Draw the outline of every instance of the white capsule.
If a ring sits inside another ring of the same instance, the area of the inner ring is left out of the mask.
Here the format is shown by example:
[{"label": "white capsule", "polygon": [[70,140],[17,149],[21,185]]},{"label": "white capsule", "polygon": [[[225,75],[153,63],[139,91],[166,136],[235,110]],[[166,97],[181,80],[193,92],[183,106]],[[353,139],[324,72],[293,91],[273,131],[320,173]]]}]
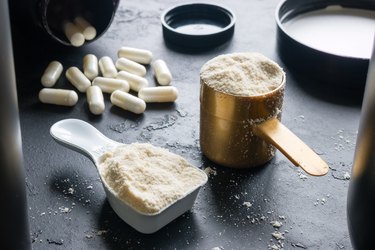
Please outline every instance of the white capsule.
[{"label": "white capsule", "polygon": [[125,58],[119,58],[116,62],[116,67],[118,70],[122,70],[127,71],[130,73],[135,74],[139,76],[145,76],[146,74],[146,68],[142,65],[140,64]]},{"label": "white capsule", "polygon": [[77,103],[78,99],[78,96],[76,92],[72,90],[60,89],[47,88],[43,88],[39,93],[39,100],[43,103],[58,105],[67,106],[73,106]]},{"label": "white capsule", "polygon": [[83,45],[85,41],[85,37],[84,36],[81,32],[79,28],[74,24],[70,22],[65,22],[63,25],[63,29],[65,34],[67,38],[73,46],[78,47],[82,46]]},{"label": "white capsule", "polygon": [[87,40],[91,40],[95,38],[97,33],[95,28],[85,19],[82,17],[77,17],[73,20],[76,25],[80,30],[84,36],[85,39]]},{"label": "white capsule", "polygon": [[93,80],[94,78],[98,76],[98,60],[96,56],[92,54],[87,54],[83,59],[83,69],[84,73],[89,80]]},{"label": "white capsule", "polygon": [[146,107],[146,103],[141,99],[134,96],[128,93],[119,90],[115,90],[112,94],[110,98],[112,104],[121,108],[137,114],[140,114],[144,112]]},{"label": "white capsule", "polygon": [[118,52],[118,56],[119,58],[123,57],[142,64],[150,64],[150,63],[152,60],[152,52],[148,50],[134,48],[128,47],[121,47]]},{"label": "white capsule", "polygon": [[160,85],[170,85],[171,81],[172,81],[172,77],[171,73],[166,64],[165,61],[158,59],[160,60],[156,60],[152,65],[153,71],[154,69],[155,76],[157,80]]},{"label": "white capsule", "polygon": [[138,96],[140,98],[146,102],[148,103],[151,102],[173,102],[177,99],[178,95],[178,89],[172,86],[162,86],[160,87],[151,87],[143,88],[139,91]]},{"label": "white capsule", "polygon": [[99,115],[103,113],[105,109],[104,99],[102,91],[98,86],[90,86],[87,90],[86,94],[87,98],[87,102],[89,107],[89,109],[92,114]]},{"label": "white capsule", "polygon": [[111,78],[97,77],[93,80],[92,84],[93,86],[97,86],[101,88],[101,90],[105,93],[111,93],[115,91],[116,90],[120,90],[125,92],[129,92],[129,85],[127,81],[125,80]]},{"label": "white capsule", "polygon": [[125,80],[129,83],[130,89],[137,92],[141,89],[148,86],[148,81],[147,79],[131,73],[124,71],[120,71],[117,76],[116,78],[119,79]]},{"label": "white capsule", "polygon": [[61,63],[57,61],[51,61],[45,70],[41,78],[41,82],[44,87],[53,87],[59,78],[63,70],[63,67]]},{"label": "white capsule", "polygon": [[106,55],[99,60],[99,67],[101,72],[104,77],[113,78],[117,76],[117,70],[114,64],[112,59]]},{"label": "white capsule", "polygon": [[76,67],[71,67],[65,72],[66,77],[72,85],[76,87],[80,92],[86,92],[87,88],[91,86],[91,83],[89,79]]}]

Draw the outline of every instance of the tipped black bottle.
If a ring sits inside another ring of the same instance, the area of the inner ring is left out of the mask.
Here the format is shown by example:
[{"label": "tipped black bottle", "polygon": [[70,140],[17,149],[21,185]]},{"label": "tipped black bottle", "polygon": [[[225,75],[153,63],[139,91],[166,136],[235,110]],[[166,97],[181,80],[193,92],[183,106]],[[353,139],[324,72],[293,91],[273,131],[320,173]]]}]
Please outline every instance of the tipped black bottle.
[{"label": "tipped black bottle", "polygon": [[11,13],[12,23],[18,31],[26,34],[26,37],[37,37],[40,39],[54,41],[67,46],[71,46],[63,31],[63,23],[66,21],[72,21],[75,17],[79,16],[83,17],[93,25],[96,28],[97,32],[96,38],[88,42],[94,41],[102,35],[109,28],[118,7],[119,0],[34,0],[12,0],[9,1]]}]

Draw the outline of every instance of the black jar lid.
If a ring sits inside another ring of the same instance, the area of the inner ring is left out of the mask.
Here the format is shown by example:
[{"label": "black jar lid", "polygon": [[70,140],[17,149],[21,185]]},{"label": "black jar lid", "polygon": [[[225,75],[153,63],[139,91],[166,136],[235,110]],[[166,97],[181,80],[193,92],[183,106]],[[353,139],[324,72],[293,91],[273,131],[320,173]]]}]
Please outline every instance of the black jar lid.
[{"label": "black jar lid", "polygon": [[175,6],[167,10],[162,14],[161,19],[163,30],[163,35],[166,42],[180,47],[194,49],[207,49],[215,47],[231,39],[233,35],[236,19],[234,13],[227,8],[215,4],[199,3],[189,3]]}]

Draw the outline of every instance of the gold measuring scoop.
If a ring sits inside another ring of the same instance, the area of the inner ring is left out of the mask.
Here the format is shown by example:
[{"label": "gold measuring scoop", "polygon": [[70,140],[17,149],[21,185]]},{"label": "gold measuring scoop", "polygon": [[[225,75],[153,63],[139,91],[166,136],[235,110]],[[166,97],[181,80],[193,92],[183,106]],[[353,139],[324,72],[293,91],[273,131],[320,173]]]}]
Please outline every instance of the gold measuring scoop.
[{"label": "gold measuring scoop", "polygon": [[253,96],[237,96],[220,92],[209,86],[208,86],[201,77],[200,110],[200,142],[202,151],[205,156],[214,162],[228,167],[243,168],[258,166],[263,164],[272,159],[275,154],[276,148],[280,150],[293,164],[300,167],[309,174],[315,176],[320,176],[325,175],[328,171],[328,165],[317,154],[281,123],[281,114],[284,94],[285,82],[285,73],[282,82],[276,89],[265,94]]}]

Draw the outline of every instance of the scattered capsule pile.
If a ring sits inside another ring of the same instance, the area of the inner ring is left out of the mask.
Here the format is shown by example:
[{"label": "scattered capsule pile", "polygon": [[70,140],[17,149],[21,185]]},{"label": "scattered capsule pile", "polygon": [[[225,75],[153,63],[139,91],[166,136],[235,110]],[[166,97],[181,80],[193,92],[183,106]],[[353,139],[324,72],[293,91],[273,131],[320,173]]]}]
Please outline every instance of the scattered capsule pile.
[{"label": "scattered capsule pile", "polygon": [[93,40],[96,36],[97,32],[95,28],[88,21],[82,17],[78,17],[74,18],[73,22],[69,21],[65,21],[63,24],[63,30],[67,38],[72,46],[78,47],[82,46],[85,42],[86,41]]},{"label": "scattered capsule pile", "polygon": [[[171,73],[165,62],[161,59],[152,62],[152,53],[147,50],[126,47],[122,47],[118,52],[118,58],[115,64],[110,57],[105,56],[98,60],[96,56],[92,54],[86,55],[83,59],[83,72],[77,67],[71,67],[66,70],[65,75],[68,81],[81,93],[86,93],[87,100],[90,112],[96,115],[100,115],[104,112],[105,108],[103,93],[111,94],[110,98],[111,104],[128,111],[138,114],[144,113],[146,107],[146,103],[163,102],[174,102],[178,96],[178,89],[170,85],[173,79]],[[75,90],[59,89],[52,88],[60,77],[63,71],[63,67],[61,63],[57,61],[52,61],[47,67],[42,75],[41,82],[44,87],[39,93],[39,98],[42,103],[52,104],[66,106],[73,106],[77,103],[79,98]],[[144,64],[150,64],[154,72],[156,80],[162,86],[152,87],[148,87],[148,80],[144,77],[147,72]],[[138,93],[138,96],[127,93],[131,90]],[[98,76],[100,72],[102,76]]]}]

